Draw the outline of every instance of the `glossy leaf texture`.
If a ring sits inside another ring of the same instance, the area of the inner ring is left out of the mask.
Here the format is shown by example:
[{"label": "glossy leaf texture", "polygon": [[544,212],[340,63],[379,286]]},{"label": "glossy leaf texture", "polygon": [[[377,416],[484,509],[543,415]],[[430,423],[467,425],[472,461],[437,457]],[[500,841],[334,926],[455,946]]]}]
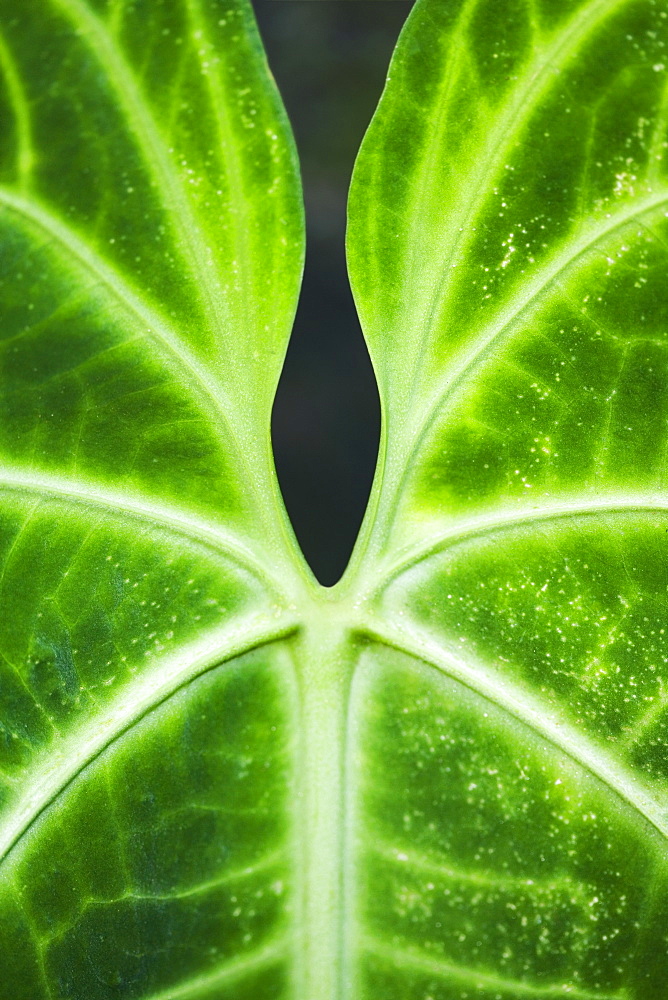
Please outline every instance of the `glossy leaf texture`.
[{"label": "glossy leaf texture", "polygon": [[664,1000],[668,971],[668,579],[665,483],[668,290],[667,74],[668,8],[658,0],[417,0],[397,47],[385,93],[360,153],[351,190],[348,246],[351,280],[379,381],[385,421],[378,476],[350,572],[332,592],[317,587],[304,569],[280,501],[268,446],[270,409],[293,313],[302,264],[302,220],[294,148],[245,0],[0,0],[2,333],[3,385],[0,565],[0,1000],[619,1000]]},{"label": "glossy leaf texture", "polygon": [[625,0],[424,3],[418,2],[393,60],[385,93],[360,153],[351,193],[348,253],[353,286],[377,372],[385,414],[385,439],[365,545],[378,559],[368,578],[375,597],[373,637],[395,651],[369,654],[365,717],[376,770],[364,768],[362,816],[381,844],[365,843],[359,864],[371,866],[361,918],[369,927],[369,960],[362,978],[369,995],[445,998],[587,997],[660,999],[668,971],[668,703],[666,699],[668,606],[666,484],[668,340],[668,9],[663,1]]},{"label": "glossy leaf texture", "polygon": [[271,461],[269,415],[294,312],[302,264],[302,211],[294,148],[248,5],[242,2],[75,0],[17,3],[0,2],[0,206],[2,409],[0,440],[0,564],[3,612],[0,639],[0,993],[4,1000],[55,998],[278,996],[295,936],[286,899],[292,876],[295,720],[294,675],[280,637],[290,632],[277,562],[284,558],[286,529]]},{"label": "glossy leaf texture", "polygon": [[301,210],[294,151],[250,13],[245,3],[60,1],[17,5],[8,0],[2,5],[2,145],[0,205],[2,230],[3,366],[12,390],[3,397],[2,454],[8,477],[26,473],[108,484],[240,526],[267,507],[248,468],[267,458],[268,417],[289,334],[301,270]]}]

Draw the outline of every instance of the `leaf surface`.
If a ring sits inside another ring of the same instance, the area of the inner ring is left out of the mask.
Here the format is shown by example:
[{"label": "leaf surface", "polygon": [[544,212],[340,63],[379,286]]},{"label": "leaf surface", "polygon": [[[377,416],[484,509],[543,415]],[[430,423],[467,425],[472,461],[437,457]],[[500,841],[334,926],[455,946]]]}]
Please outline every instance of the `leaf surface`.
[{"label": "leaf surface", "polygon": [[363,576],[370,551],[379,560],[367,576],[374,599],[368,633],[377,644],[362,670],[364,731],[375,768],[364,768],[360,823],[368,830],[358,865],[370,870],[360,921],[367,926],[368,961],[361,979],[370,995],[450,997],[661,997],[668,968],[666,846],[668,833],[665,694],[667,593],[665,512],[668,285],[667,73],[668,12],[663,4],[609,0],[567,3],[417,3],[395,54],[385,94],[360,152],[351,191],[348,247],[351,278],[384,401],[385,437],[359,564]]},{"label": "leaf surface", "polygon": [[302,274],[302,216],[293,145],[246,0],[4,0],[0,0],[2,343],[3,376],[0,501],[0,940],[2,1000],[550,1000],[663,1000],[668,972],[668,753],[666,461],[668,186],[667,9],[654,0],[417,0],[397,48],[385,92],[360,154],[351,188],[348,248],[351,279],[383,398],[384,435],[368,516],[346,579],[330,592],[314,585],[293,542],[271,464],[268,420]]},{"label": "leaf surface", "polygon": [[292,883],[295,717],[294,671],[281,640],[295,629],[286,609],[286,526],[271,461],[268,418],[293,316],[302,263],[302,212],[293,143],[246,3],[55,1],[0,5],[0,115],[3,121],[0,196],[3,391],[0,443],[0,587],[5,614],[0,629],[0,939],[3,998],[203,997],[276,995],[295,942],[286,903]]},{"label": "leaf surface", "polygon": [[[264,513],[268,532],[274,528],[258,478],[268,477],[268,417],[291,325],[302,263],[302,221],[294,151],[249,10],[244,3],[87,3],[82,0],[55,0],[47,4],[4,5],[2,47],[4,132],[0,198],[3,257],[3,358],[11,389],[3,401],[3,459],[11,476],[14,467],[125,489],[233,524]],[[263,462],[261,477],[248,471]]]}]

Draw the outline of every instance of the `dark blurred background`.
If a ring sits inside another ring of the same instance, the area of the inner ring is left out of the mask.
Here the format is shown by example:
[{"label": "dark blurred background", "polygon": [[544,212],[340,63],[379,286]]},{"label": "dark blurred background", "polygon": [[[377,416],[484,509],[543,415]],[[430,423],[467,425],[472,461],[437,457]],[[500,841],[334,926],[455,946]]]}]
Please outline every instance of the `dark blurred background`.
[{"label": "dark blurred background", "polygon": [[274,409],[272,429],[276,464],[286,505],[305,555],[321,583],[333,585],[345,569],[364,512],[376,461],[379,432],[379,406],[375,382],[354,307],[346,272],[344,245],[347,190],[356,153],[380,95],[394,44],[412,5],[412,0],[253,0],[270,64],[292,123],[301,160],[306,209],[307,247],[305,276],[296,322]]}]

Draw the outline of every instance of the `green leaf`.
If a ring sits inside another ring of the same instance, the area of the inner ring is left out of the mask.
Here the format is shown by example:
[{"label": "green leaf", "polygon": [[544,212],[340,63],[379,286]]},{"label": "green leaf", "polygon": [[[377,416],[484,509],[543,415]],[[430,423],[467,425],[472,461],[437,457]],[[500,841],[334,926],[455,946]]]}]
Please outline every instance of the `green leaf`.
[{"label": "green leaf", "polygon": [[154,3],[71,0],[16,5],[4,0],[2,49],[4,133],[0,171],[4,362],[11,390],[3,399],[2,458],[11,476],[18,467],[40,474],[114,485],[247,530],[249,521],[262,515],[273,532],[275,504],[267,504],[269,453],[268,419],[293,317],[302,263],[302,220],[294,149],[249,10],[244,3]]},{"label": "green leaf", "polygon": [[294,543],[272,467],[268,424],[302,269],[302,215],[292,140],[244,0],[0,0],[0,232],[3,376],[0,487],[0,918],[1,1000],[377,1000],[663,1000],[668,976],[668,559],[665,552],[668,352],[667,8],[656,0],[417,0],[398,45],[387,87],[354,169],[348,246],[351,280],[379,382],[385,421],[378,473],[357,550],[344,580],[330,591],[315,585]]},{"label": "green leaf", "polygon": [[387,88],[360,154],[351,191],[348,250],[353,286],[379,380],[386,422],[379,472],[358,567],[377,597],[369,634],[396,654],[373,653],[364,698],[374,768],[364,768],[365,820],[382,847],[370,847],[363,911],[372,956],[364,979],[369,995],[455,997],[661,998],[668,970],[666,838],[668,834],[667,566],[666,493],[668,333],[668,89],[666,69],[668,10],[661,3],[606,0],[573,3],[421,0],[410,19],[391,66]]},{"label": "green leaf", "polygon": [[256,997],[278,977],[290,920],[285,902],[294,879],[286,852],[292,836],[294,687],[286,651],[276,643],[295,628],[284,598],[299,570],[270,458],[270,411],[295,307],[302,265],[302,215],[294,147],[247,3],[91,2],[0,3],[2,144],[0,202],[3,391],[0,477],[2,622],[0,626],[0,944],[3,996],[29,1000],[60,997],[221,996],[229,987]]}]

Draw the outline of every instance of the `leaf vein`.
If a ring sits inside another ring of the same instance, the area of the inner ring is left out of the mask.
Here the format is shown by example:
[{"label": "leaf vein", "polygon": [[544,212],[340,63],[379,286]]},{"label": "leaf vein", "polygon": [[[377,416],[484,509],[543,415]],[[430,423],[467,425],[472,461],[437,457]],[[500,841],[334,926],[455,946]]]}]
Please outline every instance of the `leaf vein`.
[{"label": "leaf vein", "polygon": [[233,435],[228,413],[233,412],[230,401],[224,397],[222,386],[211,377],[184,345],[176,332],[172,329],[163,316],[142,299],[116,271],[67,225],[34,199],[28,200],[6,188],[0,188],[0,202],[44,233],[100,281],[101,285],[142,324],[142,330],[146,333],[174,359],[182,372],[193,379],[206,403],[207,411],[213,406],[216,422],[221,421]]},{"label": "leaf vein", "polygon": [[0,34],[0,71],[4,75],[7,86],[11,106],[14,114],[16,129],[16,163],[18,183],[20,188],[25,189],[29,187],[35,159],[32,136],[32,127],[29,103],[17,68],[11,53],[3,37]]},{"label": "leaf vein", "polygon": [[79,0],[52,0],[79,29],[103,68],[115,89],[144,157],[148,169],[155,173],[163,200],[177,237],[177,245],[186,245],[190,252],[187,261],[195,280],[195,286],[202,297],[213,330],[228,327],[227,309],[221,294],[214,294],[210,250],[203,237],[199,221],[184,192],[182,183],[169,156],[164,140],[141,92],[132,70],[103,21]]},{"label": "leaf vein", "polygon": [[367,952],[385,961],[395,968],[419,972],[423,972],[472,987],[500,990],[517,997],[540,998],[551,1000],[567,997],[573,1000],[626,1000],[627,991],[611,994],[596,993],[567,984],[551,984],[539,985],[512,978],[506,978],[484,971],[449,962],[444,958],[434,955],[428,955],[411,948],[397,948],[394,944],[389,946],[369,936],[365,940]]},{"label": "leaf vein", "polygon": [[54,742],[38,760],[30,780],[26,782],[22,794],[4,816],[0,825],[0,865],[8,859],[42,815],[101,754],[146,717],[198,678],[224,664],[254,650],[289,637],[299,629],[296,622],[286,618],[276,620],[268,626],[252,618],[233,628],[229,626],[208,635],[172,656],[156,658],[156,667],[149,675],[137,678],[128,684],[107,707],[104,713],[78,727],[64,739]]},{"label": "leaf vein", "polygon": [[[444,309],[451,272],[449,268],[458,256],[464,257],[474,228],[473,224],[481,211],[488,196],[493,178],[497,176],[514,143],[518,122],[526,121],[539,102],[546,88],[553,82],[555,69],[568,62],[588,35],[618,7],[622,6],[625,0],[594,0],[573,16],[565,29],[560,32],[552,47],[531,63],[510,93],[505,110],[498,115],[495,128],[490,131],[483,155],[478,160],[479,169],[466,185],[472,195],[463,202],[459,213],[449,227],[450,231],[463,234],[455,239],[430,302],[425,324],[426,335],[430,335],[436,315]],[[420,356],[427,350],[424,343]]]},{"label": "leaf vein", "polygon": [[242,977],[276,963],[279,959],[284,958],[287,950],[287,941],[278,939],[253,952],[242,954],[211,972],[194,978],[180,985],[152,995],[145,1000],[196,1000],[201,996],[211,997],[211,988]]},{"label": "leaf vein", "polygon": [[[512,332],[519,319],[531,308],[538,304],[542,294],[580,258],[596,248],[597,244],[625,226],[638,221],[642,215],[648,214],[668,204],[668,192],[662,191],[639,200],[605,219],[604,223],[558,251],[538,271],[532,281],[526,283],[518,296],[499,311],[496,318],[489,323],[485,331],[460,357],[450,368],[423,409],[421,419],[411,447],[413,454],[419,454],[423,443],[437,418],[442,417],[448,406],[451,410],[459,391],[473,383],[478,387],[478,381],[471,379],[472,374],[478,374],[485,361],[497,359],[494,349],[505,334]],[[411,467],[408,462],[402,477],[402,483]]]},{"label": "leaf vein", "polygon": [[564,717],[558,717],[537,698],[506,677],[500,678],[490,666],[479,662],[467,662],[454,652],[440,646],[416,629],[409,632],[372,620],[359,627],[360,632],[373,640],[407,655],[463,685],[523,724],[531,731],[563,753],[603,785],[665,845],[668,835],[668,803],[659,802],[655,792],[646,786]]},{"label": "leaf vein", "polygon": [[112,491],[92,482],[61,477],[42,472],[37,476],[25,471],[0,466],[0,490],[4,489],[31,495],[37,494],[41,499],[58,498],[142,520],[179,534],[192,541],[208,547],[218,554],[225,555],[256,576],[278,594],[279,589],[275,581],[267,577],[267,570],[263,563],[246,548],[241,541],[221,527],[185,515],[177,509],[145,501],[119,491]]},{"label": "leaf vein", "polygon": [[489,535],[501,531],[525,527],[544,521],[565,520],[599,515],[668,512],[668,498],[654,494],[634,493],[622,495],[611,493],[606,496],[565,496],[553,504],[534,505],[530,508],[520,506],[484,513],[477,516],[457,520],[437,534],[431,529],[429,540],[407,548],[389,567],[377,588],[377,592],[384,590],[396,577],[412,568],[419,563],[449,548],[478,537],[485,538]]}]

